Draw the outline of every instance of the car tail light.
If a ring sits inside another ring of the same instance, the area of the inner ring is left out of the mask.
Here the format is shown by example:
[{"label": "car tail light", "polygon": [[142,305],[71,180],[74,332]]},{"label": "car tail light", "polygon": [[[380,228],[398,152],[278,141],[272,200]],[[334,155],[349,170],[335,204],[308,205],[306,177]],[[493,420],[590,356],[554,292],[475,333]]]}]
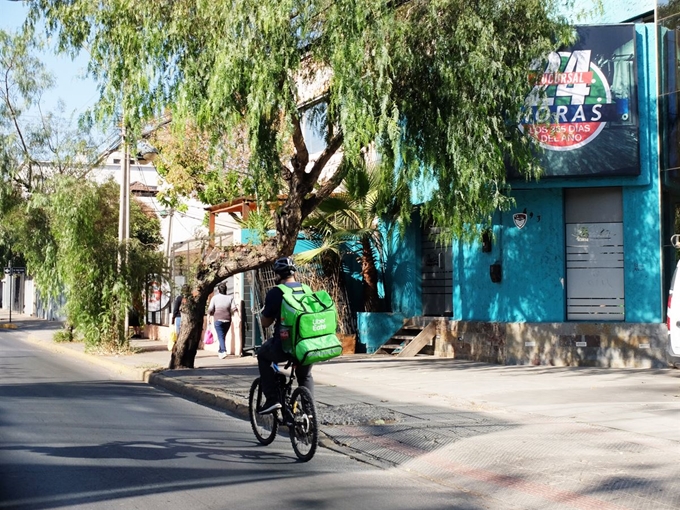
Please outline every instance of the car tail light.
[{"label": "car tail light", "polygon": [[667,319],[666,323],[668,331],[670,332],[671,328],[671,316],[670,318],[671,305],[672,293],[669,293],[667,308]]}]

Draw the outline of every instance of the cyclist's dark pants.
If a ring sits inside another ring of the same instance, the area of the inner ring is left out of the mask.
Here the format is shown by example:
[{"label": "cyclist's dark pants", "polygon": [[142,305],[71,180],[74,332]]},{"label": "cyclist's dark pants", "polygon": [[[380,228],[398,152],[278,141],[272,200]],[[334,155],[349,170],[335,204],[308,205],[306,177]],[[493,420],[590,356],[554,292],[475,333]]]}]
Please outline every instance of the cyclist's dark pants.
[{"label": "cyclist's dark pants", "polygon": [[[271,367],[271,363],[283,363],[292,359],[290,355],[285,353],[281,346],[281,342],[279,338],[270,338],[258,349],[258,364],[262,390],[267,400],[273,399],[277,400],[275,380],[275,372]],[[295,373],[298,381],[298,385],[306,387],[314,396],[314,382],[311,373],[311,365],[306,366],[297,366]]]}]

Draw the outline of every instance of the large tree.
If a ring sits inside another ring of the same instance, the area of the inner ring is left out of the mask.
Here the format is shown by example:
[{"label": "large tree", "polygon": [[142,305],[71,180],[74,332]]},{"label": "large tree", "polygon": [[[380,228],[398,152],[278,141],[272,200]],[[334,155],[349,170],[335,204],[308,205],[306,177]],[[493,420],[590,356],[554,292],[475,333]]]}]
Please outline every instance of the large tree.
[{"label": "large tree", "polygon": [[[45,16],[48,29],[57,35],[63,48],[75,51],[86,46],[92,58],[89,71],[102,83],[98,114],[106,117],[122,110],[133,124],[171,108],[175,124],[192,118],[199,127],[220,137],[238,125],[245,125],[250,152],[249,171],[258,200],[273,203],[278,193],[286,196],[276,211],[276,236],[257,246],[236,246],[211,254],[199,269],[183,314],[182,329],[171,360],[171,367],[193,367],[206,301],[215,283],[238,271],[259,267],[292,251],[303,220],[341,183],[347,170],[360,161],[363,150],[374,143],[385,172],[395,172],[399,182],[428,182],[429,193],[424,194],[423,214],[452,235],[461,235],[509,202],[505,190],[505,170],[508,162],[530,177],[538,172],[528,142],[515,126],[528,85],[528,66],[568,39],[571,30],[556,16],[555,0],[260,0],[187,0],[138,2],[114,0],[31,0],[33,20]],[[314,125],[325,137],[325,147],[317,159],[311,160],[302,123]],[[409,195],[403,198],[405,216],[411,212]],[[342,155],[340,165],[328,165],[333,155]],[[304,116],[309,110],[317,113],[311,119]]]},{"label": "large tree", "polygon": [[40,38],[35,36],[32,30],[13,32],[0,29],[0,262],[6,263],[12,258],[15,263],[24,264],[23,254],[17,249],[17,230],[10,227],[9,220],[24,208],[31,194],[44,190],[49,184],[52,177],[70,175],[81,178],[90,170],[93,159],[93,144],[88,132],[75,124],[74,120],[65,118],[63,105],[56,111],[46,111],[41,102],[43,93],[53,85],[54,79],[38,56],[44,45]]},{"label": "large tree", "polygon": [[199,128],[194,121],[180,125],[169,123],[155,130],[148,137],[149,141],[158,151],[158,155],[154,160],[154,165],[157,171],[170,186],[164,186],[158,197],[171,206],[177,207],[183,204],[182,198],[194,198],[205,204],[216,205],[247,193],[254,193],[254,188],[250,179],[248,169],[250,154],[243,125],[220,136]]},{"label": "large tree", "polygon": [[[159,218],[145,204],[133,198],[130,205],[130,239],[124,248],[119,245],[118,232],[118,212],[119,186],[111,179],[101,185],[89,179],[75,179],[69,175],[51,178],[49,191],[34,193],[24,207],[15,209],[11,217],[3,219],[16,234],[16,246],[23,253],[27,267],[45,297],[65,297],[65,313],[68,332],[85,341],[86,345],[93,348],[118,348],[128,340],[123,318],[135,299],[140,300],[150,273],[160,273],[164,267],[164,257],[157,249],[162,243]],[[119,270],[116,257],[123,248],[129,261]]]}]

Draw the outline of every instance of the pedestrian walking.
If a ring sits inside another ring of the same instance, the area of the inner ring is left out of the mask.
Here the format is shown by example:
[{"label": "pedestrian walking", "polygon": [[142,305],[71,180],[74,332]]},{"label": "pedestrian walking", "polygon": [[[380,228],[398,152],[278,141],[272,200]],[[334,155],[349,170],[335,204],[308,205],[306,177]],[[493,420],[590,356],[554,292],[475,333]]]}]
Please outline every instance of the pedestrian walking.
[{"label": "pedestrian walking", "polygon": [[227,294],[227,286],[224,282],[217,285],[217,292],[212,297],[209,304],[208,311],[209,318],[212,318],[215,331],[217,335],[219,345],[218,356],[221,360],[231,353],[226,346],[226,337],[231,325],[232,313],[238,313],[238,308],[235,303],[233,296]]},{"label": "pedestrian walking", "polygon": [[177,336],[179,334],[181,319],[181,315],[180,308],[185,296],[189,291],[189,285],[184,284],[181,289],[180,293],[175,299],[173,304],[171,321],[174,325]]}]

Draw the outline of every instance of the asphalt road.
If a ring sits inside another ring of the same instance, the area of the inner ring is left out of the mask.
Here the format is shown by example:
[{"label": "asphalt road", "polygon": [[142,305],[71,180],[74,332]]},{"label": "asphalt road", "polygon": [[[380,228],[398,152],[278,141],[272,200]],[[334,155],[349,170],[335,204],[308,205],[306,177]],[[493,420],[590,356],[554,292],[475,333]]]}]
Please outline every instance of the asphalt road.
[{"label": "asphalt road", "polygon": [[[256,443],[248,422],[191,402],[146,384],[126,381],[100,367],[33,347],[6,332],[0,332],[0,509],[193,509],[304,508],[441,509],[445,508],[480,509],[490,507],[483,497],[439,485],[400,469],[379,469],[322,448],[310,463],[298,463],[286,435],[265,448]],[[492,508],[503,508],[496,500]]]}]

